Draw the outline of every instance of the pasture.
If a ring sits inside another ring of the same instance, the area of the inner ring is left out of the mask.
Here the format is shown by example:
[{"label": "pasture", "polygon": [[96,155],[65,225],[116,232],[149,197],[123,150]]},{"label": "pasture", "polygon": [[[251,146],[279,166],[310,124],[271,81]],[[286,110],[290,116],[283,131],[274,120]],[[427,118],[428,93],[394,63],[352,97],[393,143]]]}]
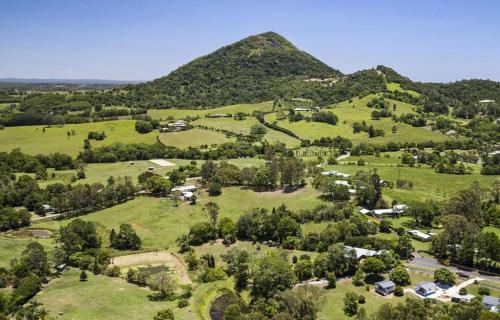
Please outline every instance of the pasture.
[{"label": "pasture", "polygon": [[189,130],[176,132],[160,133],[159,138],[162,143],[167,146],[171,146],[183,149],[189,147],[195,147],[205,145],[212,146],[210,145],[221,144],[227,142],[235,141],[235,138],[228,138],[224,133],[213,131],[195,128]]},{"label": "pasture", "polygon": [[363,166],[351,165],[326,166],[324,170],[334,169],[344,173],[353,174],[359,171],[363,171],[367,172],[371,170],[376,169],[381,178],[387,181],[395,182],[399,178],[412,181],[414,185],[413,189],[408,190],[384,188],[383,193],[384,197],[390,202],[394,199],[401,203],[408,203],[414,200],[423,200],[428,198],[432,198],[438,200],[443,200],[449,197],[459,190],[467,188],[475,181],[479,181],[483,187],[489,186],[499,177],[481,175],[477,167],[473,167],[474,169],[473,174],[463,175],[441,174],[435,172],[433,168],[427,167],[404,167],[376,165],[367,165]]},{"label": "pasture", "polygon": [[[204,118],[193,121],[193,125],[199,125],[211,128],[225,130],[233,132],[238,134],[249,135],[251,127],[259,123],[255,118],[247,118],[243,120],[236,120],[232,118]],[[266,140],[270,143],[274,143],[278,142],[285,143],[288,148],[295,148],[301,145],[299,140],[284,133],[268,128],[267,133],[263,136],[263,140]]]},{"label": "pasture", "polygon": [[[131,224],[143,241],[143,250],[152,250],[167,249],[175,245],[175,241],[178,236],[187,232],[190,226],[196,223],[208,221],[208,217],[204,211],[204,204],[210,201],[217,203],[220,208],[220,217],[229,217],[236,221],[238,217],[252,208],[259,207],[269,208],[276,207],[284,203],[290,208],[296,210],[302,208],[313,208],[323,202],[318,199],[319,194],[309,187],[290,193],[284,193],[280,191],[268,192],[258,192],[238,187],[223,188],[223,194],[217,197],[210,197],[203,191],[198,192],[199,203],[192,205],[186,202],[177,201],[178,207],[171,199],[159,198],[140,197],[119,205],[79,217],[81,219],[95,222],[102,237],[105,246],[108,246],[108,234],[113,227],[116,231],[121,223],[127,223]],[[36,228],[44,228],[55,231],[59,230],[60,226],[67,225],[72,219],[67,220],[35,223]]]},{"label": "pasture", "polygon": [[[323,137],[329,137],[342,136],[351,140],[355,145],[362,142],[375,143],[404,142],[413,142],[417,143],[431,140],[436,142],[443,141],[448,138],[439,132],[434,132],[428,127],[416,127],[403,123],[396,123],[390,118],[382,118],[378,120],[372,120],[371,114],[375,109],[367,107],[366,104],[379,95],[373,94],[364,97],[360,99],[356,98],[352,99],[352,102],[346,101],[330,106],[327,111],[330,111],[339,117],[339,121],[336,126],[325,123],[300,121],[296,122],[291,122],[284,120],[277,121],[278,125],[293,132],[303,139],[314,140]],[[363,132],[355,134],[352,127],[353,123],[365,121],[368,126],[373,125],[375,129],[383,129],[386,136],[380,137],[369,138],[367,133]],[[389,99],[385,99],[392,105],[396,105],[396,111],[392,111],[397,115],[414,113],[414,107],[407,103]],[[272,122],[276,121],[276,114],[268,114],[265,121]],[[397,128],[397,132],[393,134],[392,129],[393,125]]]},{"label": "pasture", "polygon": [[162,120],[166,120],[170,118],[177,119],[181,119],[187,117],[203,117],[209,114],[234,114],[240,112],[246,113],[250,114],[255,111],[268,112],[272,110],[273,102],[271,101],[264,102],[251,104],[238,104],[215,108],[207,109],[149,109],[147,113],[150,116],[154,119]]},{"label": "pasture", "polygon": [[[146,143],[150,144],[156,142],[157,132],[152,132],[145,134],[140,134],[135,131],[135,120],[120,120],[118,121],[109,121],[78,124],[67,124],[63,126],[54,126],[50,127],[40,126],[30,126],[8,127],[0,131],[0,151],[10,151],[15,148],[20,148],[23,152],[31,155],[42,154],[48,154],[58,152],[67,154],[75,157],[79,151],[83,151],[83,141],[87,138],[89,131],[105,132],[106,138],[101,141],[91,140],[92,146],[97,147],[118,142],[125,143]],[[74,132],[74,135],[68,136],[68,132]]]},{"label": "pasture", "polygon": [[39,239],[32,237],[19,237],[9,236],[6,234],[2,234],[4,235],[0,235],[0,268],[10,268],[10,264],[11,260],[15,258],[19,258],[22,252],[30,242],[38,242],[44,246],[46,252],[50,254],[55,246],[54,239]]},{"label": "pasture", "polygon": [[42,303],[52,317],[59,319],[80,319],[84,320],[99,319],[152,319],[159,310],[169,308],[173,310],[177,319],[197,319],[188,307],[182,309],[176,308],[176,301],[150,301],[147,296],[152,293],[149,289],[136,286],[118,278],[112,278],[102,275],[97,276],[87,271],[88,278],[86,282],[79,281],[80,269],[69,269],[58,278],[53,280],[32,299]]},{"label": "pasture", "polygon": [[388,91],[394,92],[398,91],[401,92],[405,92],[415,97],[421,96],[419,95],[421,94],[417,92],[412,90],[403,89],[399,83],[395,83],[393,82],[391,83],[387,83],[386,86]]}]

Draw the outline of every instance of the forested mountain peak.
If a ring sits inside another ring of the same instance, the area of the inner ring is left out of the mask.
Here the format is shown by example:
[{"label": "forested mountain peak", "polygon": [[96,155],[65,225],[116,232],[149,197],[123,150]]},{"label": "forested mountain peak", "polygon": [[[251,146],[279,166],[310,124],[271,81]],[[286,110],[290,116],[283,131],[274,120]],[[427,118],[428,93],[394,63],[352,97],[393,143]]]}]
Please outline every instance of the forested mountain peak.
[{"label": "forested mountain peak", "polygon": [[164,105],[182,107],[203,107],[224,105],[242,102],[256,102],[273,99],[279,92],[278,88],[283,82],[300,78],[331,78],[343,75],[306,52],[301,51],[285,38],[273,31],[251,36],[217,50],[212,53],[198,58],[175,70],[166,76],[131,88],[156,97],[160,106]]}]

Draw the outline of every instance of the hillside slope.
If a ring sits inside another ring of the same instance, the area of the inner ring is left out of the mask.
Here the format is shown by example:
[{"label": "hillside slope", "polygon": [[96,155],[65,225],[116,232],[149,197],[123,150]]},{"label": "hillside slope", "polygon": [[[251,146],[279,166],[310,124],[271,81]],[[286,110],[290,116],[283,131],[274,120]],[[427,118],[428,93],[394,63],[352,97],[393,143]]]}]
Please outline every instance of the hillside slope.
[{"label": "hillside slope", "polygon": [[243,102],[258,102],[272,99],[277,94],[276,89],[280,83],[285,83],[298,78],[333,78],[343,75],[338,71],[333,69],[307,53],[301,51],[283,37],[273,32],[269,32],[246,38],[233,44],[223,47],[208,55],[196,59],[172,72],[166,76],[147,83],[135,86],[134,90],[150,96],[155,96],[157,101],[168,106],[185,107],[207,107],[219,106]]}]

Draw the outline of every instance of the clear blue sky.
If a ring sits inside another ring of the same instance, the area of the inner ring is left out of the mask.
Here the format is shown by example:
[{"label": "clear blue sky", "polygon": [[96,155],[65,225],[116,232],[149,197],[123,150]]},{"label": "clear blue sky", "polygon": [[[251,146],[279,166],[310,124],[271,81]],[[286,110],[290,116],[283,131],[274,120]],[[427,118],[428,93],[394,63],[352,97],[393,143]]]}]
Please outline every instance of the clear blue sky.
[{"label": "clear blue sky", "polygon": [[148,80],[162,76],[194,58],[250,35],[271,31],[279,32],[301,49],[310,53],[336,69],[348,73],[382,64],[391,67],[417,81],[451,81],[466,78],[487,78],[500,81],[500,0],[455,1],[447,0],[433,1],[429,0],[315,1],[248,0],[204,1],[180,0],[63,0],[0,0],[0,77],[39,78],[80,78],[138,80]]}]

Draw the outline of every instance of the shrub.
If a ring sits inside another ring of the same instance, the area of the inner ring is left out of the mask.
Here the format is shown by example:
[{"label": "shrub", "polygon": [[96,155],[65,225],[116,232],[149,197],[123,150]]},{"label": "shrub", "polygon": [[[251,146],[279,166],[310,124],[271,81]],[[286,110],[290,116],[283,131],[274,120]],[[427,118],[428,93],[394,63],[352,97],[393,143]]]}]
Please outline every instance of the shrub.
[{"label": "shrub", "polygon": [[357,165],[360,166],[364,166],[365,164],[365,160],[364,159],[360,159],[357,161]]},{"label": "shrub", "polygon": [[490,295],[490,289],[488,287],[480,286],[478,289],[478,293],[481,295]]},{"label": "shrub", "polygon": [[187,307],[189,304],[188,300],[186,299],[180,299],[178,302],[178,307],[181,308]]},{"label": "shrub", "polygon": [[449,285],[453,285],[455,282],[455,274],[452,273],[449,269],[445,268],[441,268],[434,271],[434,280],[443,284]]},{"label": "shrub", "polygon": [[336,288],[336,276],[334,272],[327,272],[326,274],[326,278],[328,282],[328,288],[332,288],[330,289]]},{"label": "shrub", "polygon": [[459,295],[467,295],[467,289],[464,287],[463,287],[459,289]]},{"label": "shrub", "polygon": [[407,285],[411,283],[410,276],[407,271],[404,267],[395,267],[391,272],[389,276],[390,280],[397,284],[398,285]]},{"label": "shrub", "polygon": [[222,192],[221,184],[220,184],[216,182],[210,182],[208,185],[207,189],[209,196],[217,196],[221,194]]},{"label": "shrub", "polygon": [[394,295],[399,297],[404,295],[404,291],[402,287],[398,285],[399,286],[396,286],[394,291]]},{"label": "shrub", "polygon": [[364,304],[366,301],[366,297],[363,295],[359,295],[358,298],[358,303],[360,304]]}]

